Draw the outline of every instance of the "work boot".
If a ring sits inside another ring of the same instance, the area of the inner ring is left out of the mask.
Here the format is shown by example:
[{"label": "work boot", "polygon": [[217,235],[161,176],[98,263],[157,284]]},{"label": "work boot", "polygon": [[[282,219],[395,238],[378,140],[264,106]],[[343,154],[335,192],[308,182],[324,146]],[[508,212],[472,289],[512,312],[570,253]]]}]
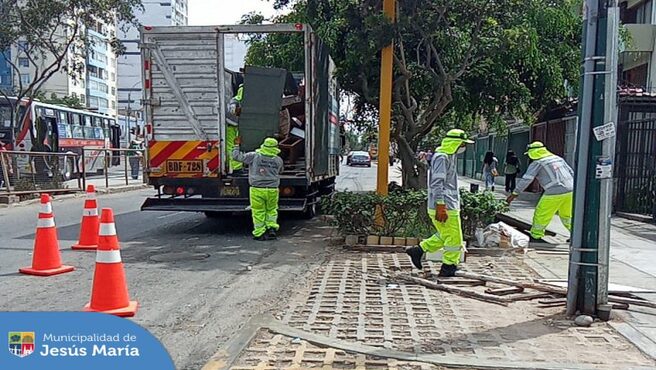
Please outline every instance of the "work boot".
[{"label": "work boot", "polygon": [[258,236],[254,236],[253,239],[257,241],[265,241],[267,240],[266,235],[267,234],[265,234]]},{"label": "work boot", "polygon": [[457,265],[451,265],[445,264],[443,263],[438,274],[438,277],[454,277],[457,270]]},{"label": "work boot", "polygon": [[271,228],[269,229],[267,229],[266,234],[265,233],[267,239],[270,240],[275,240],[277,239],[277,235],[275,230]]},{"label": "work boot", "polygon": [[552,246],[551,244],[545,241],[540,238],[535,238],[531,236],[529,238],[529,246],[542,247],[548,246]]},{"label": "work boot", "polygon": [[406,248],[405,252],[411,257],[411,260],[414,266],[418,269],[423,269],[422,263],[421,261],[424,254],[424,252],[420,245],[416,245],[411,247]]}]

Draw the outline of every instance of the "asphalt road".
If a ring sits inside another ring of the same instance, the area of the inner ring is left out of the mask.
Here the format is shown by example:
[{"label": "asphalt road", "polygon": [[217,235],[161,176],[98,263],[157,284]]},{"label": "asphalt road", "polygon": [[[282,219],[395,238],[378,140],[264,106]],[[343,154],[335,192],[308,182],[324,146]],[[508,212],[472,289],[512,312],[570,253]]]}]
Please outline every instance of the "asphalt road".
[{"label": "asphalt road", "polygon": [[[330,250],[328,246],[329,229],[316,220],[308,221],[286,215],[282,220],[281,238],[274,242],[255,242],[250,237],[251,224],[248,215],[209,220],[203,214],[174,212],[141,212],[139,208],[145,198],[153,193],[150,189],[125,193],[104,195],[99,198],[99,207],[111,207],[114,212],[131,298],[139,301],[140,308],[133,320],[151,331],[169,351],[178,369],[197,369],[253,315],[276,310],[285,302],[284,297],[303,284],[306,277]],[[84,198],[62,197],[53,201],[63,263],[77,267],[74,272],[43,278],[18,274],[18,269],[31,264],[38,204],[11,206],[0,210],[0,311],[80,311],[90,298],[96,253],[73,251],[69,248],[77,239]],[[376,189],[376,163],[371,168],[342,166],[337,185],[340,190],[364,191]],[[390,168],[390,179],[394,180],[399,172]]]},{"label": "asphalt road", "polygon": [[[168,212],[139,212],[143,199],[153,191],[144,190],[99,197],[99,207],[111,207],[114,211],[131,298],[139,301],[140,308],[133,320],[151,331],[169,351],[178,369],[199,369],[223,343],[237,332],[241,325],[254,315],[279,309],[285,302],[284,297],[300,285],[327,251],[328,229],[318,222],[286,217],[282,220],[281,239],[274,242],[254,242],[250,236],[250,222],[248,217],[232,217],[220,219],[208,219],[203,214]],[[53,204],[64,263],[75,266],[75,272],[45,278],[17,274],[18,268],[30,265],[38,204],[0,208],[0,311],[80,311],[89,300],[96,253],[73,251],[69,247],[77,239],[84,198],[54,200]]]},{"label": "asphalt road", "polygon": [[[337,190],[342,191],[350,191],[354,192],[365,191],[374,191],[376,187],[377,172],[378,166],[377,162],[373,162],[371,167],[359,166],[353,167],[342,164],[340,168],[340,175],[337,182]],[[394,181],[401,185],[401,174],[399,161],[394,166],[390,166],[388,172],[388,182]]]}]

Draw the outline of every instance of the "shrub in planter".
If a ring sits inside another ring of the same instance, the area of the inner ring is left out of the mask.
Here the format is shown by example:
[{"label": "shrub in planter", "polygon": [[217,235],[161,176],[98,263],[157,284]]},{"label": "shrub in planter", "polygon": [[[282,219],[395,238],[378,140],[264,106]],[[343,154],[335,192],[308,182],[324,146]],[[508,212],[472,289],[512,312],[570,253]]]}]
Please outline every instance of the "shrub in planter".
[{"label": "shrub in planter", "polygon": [[492,192],[479,192],[473,193],[462,188],[460,189],[461,207],[461,213],[463,232],[465,239],[470,239],[474,238],[476,228],[483,227],[494,222],[496,214],[507,212],[509,208],[508,204],[503,199],[497,199]]},{"label": "shrub in planter", "polygon": [[[426,209],[426,192],[394,189],[387,197],[382,197],[374,193],[357,193],[343,192],[337,193],[331,198],[322,199],[322,211],[334,216],[332,224],[336,226],[342,235],[369,235],[415,237],[421,237],[432,232]],[[377,208],[381,209],[384,222],[382,226],[375,225],[375,216]]]}]

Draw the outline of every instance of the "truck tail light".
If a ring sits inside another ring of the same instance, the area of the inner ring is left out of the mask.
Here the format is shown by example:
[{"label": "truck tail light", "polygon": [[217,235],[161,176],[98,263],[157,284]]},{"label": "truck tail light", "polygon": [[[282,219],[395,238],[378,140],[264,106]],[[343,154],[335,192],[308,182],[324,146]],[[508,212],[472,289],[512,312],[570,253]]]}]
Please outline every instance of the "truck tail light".
[{"label": "truck tail light", "polygon": [[177,187],[176,191],[176,195],[183,195],[185,194],[185,190],[184,187]]},{"label": "truck tail light", "polygon": [[293,196],[294,192],[295,192],[293,187],[284,187],[280,189],[281,195],[287,197]]},{"label": "truck tail light", "polygon": [[164,194],[169,195],[173,195],[175,192],[175,187],[166,185],[168,186],[164,186],[162,191],[163,191]]}]

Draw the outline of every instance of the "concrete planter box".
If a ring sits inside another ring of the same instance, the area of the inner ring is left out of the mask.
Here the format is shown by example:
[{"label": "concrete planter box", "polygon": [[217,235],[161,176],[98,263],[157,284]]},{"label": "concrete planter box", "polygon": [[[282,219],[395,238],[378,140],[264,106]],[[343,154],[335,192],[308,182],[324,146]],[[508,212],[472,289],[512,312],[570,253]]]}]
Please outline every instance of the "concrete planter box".
[{"label": "concrete planter box", "polygon": [[406,244],[406,238],[404,237],[394,237],[393,239],[393,243],[394,245],[405,246]]},{"label": "concrete planter box", "polygon": [[380,237],[375,235],[368,235],[366,239],[366,245],[379,245]]},{"label": "concrete planter box", "polygon": [[411,246],[418,245],[419,243],[419,239],[417,238],[412,237],[408,237],[407,239],[406,237],[406,244],[404,245]]},{"label": "concrete planter box", "polygon": [[394,239],[393,237],[383,236],[381,237],[380,238],[380,245],[392,245],[394,241]]},{"label": "concrete planter box", "polygon": [[345,238],[345,245],[349,246],[353,246],[358,244],[359,238],[357,235],[347,235]]}]

